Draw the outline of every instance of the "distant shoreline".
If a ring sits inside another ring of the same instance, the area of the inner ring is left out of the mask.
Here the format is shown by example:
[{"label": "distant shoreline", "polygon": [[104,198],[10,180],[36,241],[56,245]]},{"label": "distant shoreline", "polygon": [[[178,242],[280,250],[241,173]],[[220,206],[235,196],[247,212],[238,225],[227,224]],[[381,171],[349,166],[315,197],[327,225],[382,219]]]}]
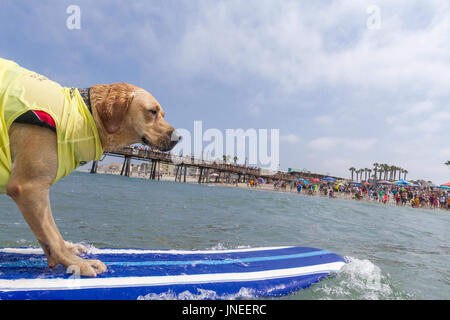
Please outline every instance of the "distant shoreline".
[{"label": "distant shoreline", "polygon": [[[236,184],[211,181],[210,182],[201,184],[212,185],[219,187],[236,188],[251,190],[264,191],[293,194],[298,194],[297,189],[288,187],[284,190],[274,188],[272,184],[259,184],[255,187],[250,187],[248,183],[240,183]],[[357,201],[362,201],[380,205],[397,207],[396,202],[392,197],[389,197],[387,203],[372,200],[365,198],[359,200],[353,199],[351,194],[336,192],[333,198],[323,195],[318,191],[312,195],[306,194],[303,190],[300,194],[304,196],[308,196],[335,199],[339,199]],[[438,208],[430,208],[426,207],[414,208],[408,205],[398,207],[404,207],[412,209],[434,210],[438,210],[441,212],[445,212],[449,210]],[[161,175],[159,181],[164,181],[175,182],[175,176],[169,175]],[[198,184],[198,177],[186,176],[186,183]],[[96,174],[109,175],[120,175],[120,171],[103,172],[99,170]],[[134,178],[149,179],[149,176],[136,175],[131,172],[129,178]],[[90,173],[90,170],[80,170],[79,168],[78,172]],[[158,182],[158,179],[154,180]]]}]

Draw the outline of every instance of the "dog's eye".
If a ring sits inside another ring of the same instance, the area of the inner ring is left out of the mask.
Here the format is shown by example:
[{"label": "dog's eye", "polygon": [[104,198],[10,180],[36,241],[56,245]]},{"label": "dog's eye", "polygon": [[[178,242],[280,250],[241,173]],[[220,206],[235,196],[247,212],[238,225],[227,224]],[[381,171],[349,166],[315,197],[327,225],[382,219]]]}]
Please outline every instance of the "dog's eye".
[{"label": "dog's eye", "polygon": [[157,113],[157,111],[155,110],[149,110],[151,114],[152,113],[154,115],[158,114]]}]

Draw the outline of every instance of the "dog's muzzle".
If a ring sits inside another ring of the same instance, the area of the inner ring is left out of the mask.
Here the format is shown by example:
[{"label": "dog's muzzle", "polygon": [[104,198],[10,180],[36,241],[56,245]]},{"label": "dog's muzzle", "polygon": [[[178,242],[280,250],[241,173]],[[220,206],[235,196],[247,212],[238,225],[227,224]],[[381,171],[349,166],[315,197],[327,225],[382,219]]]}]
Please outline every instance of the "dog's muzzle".
[{"label": "dog's muzzle", "polygon": [[141,139],[144,144],[150,146],[150,147],[154,147],[160,150],[161,151],[165,152],[169,151],[174,148],[177,143],[182,140],[182,136],[175,130],[170,133],[170,140],[168,139],[157,145],[152,144],[144,135]]}]

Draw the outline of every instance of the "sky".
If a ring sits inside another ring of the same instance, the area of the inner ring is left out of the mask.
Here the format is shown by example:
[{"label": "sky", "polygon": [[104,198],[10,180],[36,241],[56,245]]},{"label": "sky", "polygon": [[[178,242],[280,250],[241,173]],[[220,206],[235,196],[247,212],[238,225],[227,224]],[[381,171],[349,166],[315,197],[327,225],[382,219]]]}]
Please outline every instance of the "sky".
[{"label": "sky", "polygon": [[[280,169],[295,168],[349,178],[349,168],[372,168],[375,162],[399,166],[409,171],[407,178],[430,180],[437,184],[450,181],[450,169],[443,164],[450,159],[450,2],[445,0],[349,1],[281,1],[251,0],[121,1],[105,0],[87,1],[63,0],[45,1],[3,0],[0,5],[0,56],[46,76],[64,86],[83,87],[105,83],[128,82],[148,90],[160,103],[166,113],[166,120],[176,128],[185,128],[193,131],[195,121],[202,121],[203,129],[279,129]],[[79,29],[68,28],[67,23],[73,12],[67,10],[73,4],[80,8]]]}]

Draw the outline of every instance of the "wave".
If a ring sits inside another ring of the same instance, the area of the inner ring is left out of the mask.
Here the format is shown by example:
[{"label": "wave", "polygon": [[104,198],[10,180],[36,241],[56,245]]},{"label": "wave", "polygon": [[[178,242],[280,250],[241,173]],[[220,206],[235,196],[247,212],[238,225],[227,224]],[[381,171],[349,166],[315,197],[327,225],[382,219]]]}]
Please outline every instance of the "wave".
[{"label": "wave", "polygon": [[400,289],[398,284],[394,281],[388,273],[384,273],[377,265],[366,259],[362,260],[352,257],[345,256],[346,264],[342,268],[338,274],[318,283],[310,289],[312,296],[307,298],[318,299],[329,299],[338,300],[342,299],[367,300],[401,300],[414,299],[413,295]]}]

